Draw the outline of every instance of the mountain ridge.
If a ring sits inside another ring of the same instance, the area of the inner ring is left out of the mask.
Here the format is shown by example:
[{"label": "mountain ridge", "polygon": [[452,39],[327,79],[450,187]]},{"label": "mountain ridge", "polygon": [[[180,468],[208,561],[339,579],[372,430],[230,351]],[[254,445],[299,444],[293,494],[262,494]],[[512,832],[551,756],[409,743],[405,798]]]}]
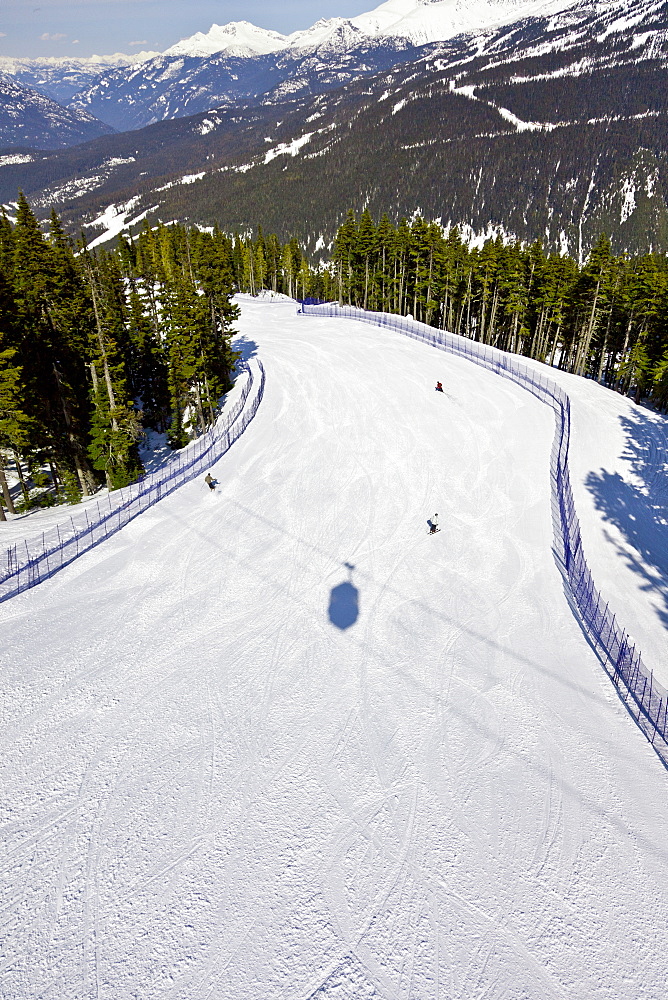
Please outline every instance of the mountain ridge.
[{"label": "mountain ridge", "polygon": [[159,120],[186,115],[247,98],[305,92],[337,86],[361,74],[385,68],[388,52],[410,59],[415,48],[474,30],[478,31],[516,19],[522,11],[566,9],[578,0],[475,0],[471,5],[458,0],[388,0],[379,7],[351,18],[324,18],[307,28],[286,35],[258,27],[246,21],[212,25],[208,32],[197,32],[156,55],[142,54],[100,71],[88,66],[88,79],[79,68],[80,87],[74,86],[78,76],[73,71],[59,82],[57,67],[30,74],[30,67],[24,69],[22,80],[73,108],[83,110],[120,131],[139,128]]},{"label": "mountain ridge", "polygon": [[387,67],[351,78],[325,92],[310,92],[308,59],[302,89],[246,99],[189,117],[159,122],[138,131],[109,137],[26,164],[8,164],[0,169],[0,198],[12,200],[18,181],[45,208],[58,203],[71,227],[91,226],[94,239],[105,234],[92,224],[118,231],[137,218],[177,220],[247,232],[259,222],[286,237],[297,231],[313,252],[329,242],[348,207],[399,218],[416,212],[475,233],[503,232],[527,242],[540,237],[552,249],[582,257],[605,229],[618,251],[668,247],[668,5],[636,0],[628,4],[582,0],[558,16],[548,13],[405,52],[389,52]]},{"label": "mountain ridge", "polygon": [[159,55],[153,51],[144,51],[131,55],[116,53],[109,55],[94,55],[90,57],[48,57],[30,58],[0,57],[0,74],[10,77],[20,84],[30,87],[61,104],[66,104],[76,93],[90,86],[109,70],[134,65]]},{"label": "mountain ridge", "polygon": [[82,143],[101,135],[113,133],[114,129],[83,110],[66,108],[33,88],[22,85],[12,78],[0,74],[0,148],[25,147],[36,147],[44,150],[61,148]]}]

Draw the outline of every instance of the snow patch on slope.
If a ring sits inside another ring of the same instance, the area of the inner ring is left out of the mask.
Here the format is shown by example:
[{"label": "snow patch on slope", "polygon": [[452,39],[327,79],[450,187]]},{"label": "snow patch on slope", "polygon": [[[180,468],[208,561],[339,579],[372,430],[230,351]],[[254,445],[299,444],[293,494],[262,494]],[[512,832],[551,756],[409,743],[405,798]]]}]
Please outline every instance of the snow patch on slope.
[{"label": "snow patch on slope", "polygon": [[198,128],[199,134],[203,136],[208,134],[221,125],[221,120],[214,116],[209,116],[201,121]]},{"label": "snow patch on slope", "polygon": [[633,177],[626,177],[623,183],[621,192],[622,198],[622,203],[620,216],[620,220],[622,224],[627,221],[634,212],[636,208],[636,185]]},{"label": "snow patch on slope", "polygon": [[187,174],[175,180],[169,182],[155,189],[155,193],[161,192],[182,184],[188,185],[196,182],[206,176],[206,171],[192,174]]},{"label": "snow patch on slope", "polygon": [[526,121],[519,118],[513,113],[507,109],[496,105],[496,109],[503,119],[510,123],[516,128],[518,132],[529,131],[550,131],[558,127],[558,123],[542,123]]},{"label": "snow patch on slope", "polygon": [[307,144],[311,139],[314,133],[309,132],[294,140],[289,143],[281,143],[266,152],[264,158],[265,165],[280,155],[285,155],[296,156],[303,146]]},{"label": "snow patch on slope", "polygon": [[34,156],[26,154],[7,154],[0,157],[0,166],[23,164],[31,162],[36,158]]},{"label": "snow patch on slope", "polygon": [[89,250],[118,236],[124,231],[144,220],[152,209],[148,209],[131,219],[127,218],[140,199],[138,195],[123,205],[117,206],[113,204],[108,206],[102,214],[95,220],[85,225],[90,228],[103,227],[104,231],[87,245]]}]

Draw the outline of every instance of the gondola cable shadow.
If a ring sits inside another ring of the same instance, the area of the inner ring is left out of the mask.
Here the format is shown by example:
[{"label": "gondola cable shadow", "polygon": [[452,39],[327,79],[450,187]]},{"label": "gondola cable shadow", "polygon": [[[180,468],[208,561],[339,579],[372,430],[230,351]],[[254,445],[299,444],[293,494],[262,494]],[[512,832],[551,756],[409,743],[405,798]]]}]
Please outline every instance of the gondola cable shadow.
[{"label": "gondola cable shadow", "polygon": [[348,571],[348,580],[341,583],[331,589],[328,611],[329,620],[336,627],[342,631],[346,630],[356,623],[359,615],[359,591],[352,581],[352,572],[356,567],[346,562],[344,566]]}]

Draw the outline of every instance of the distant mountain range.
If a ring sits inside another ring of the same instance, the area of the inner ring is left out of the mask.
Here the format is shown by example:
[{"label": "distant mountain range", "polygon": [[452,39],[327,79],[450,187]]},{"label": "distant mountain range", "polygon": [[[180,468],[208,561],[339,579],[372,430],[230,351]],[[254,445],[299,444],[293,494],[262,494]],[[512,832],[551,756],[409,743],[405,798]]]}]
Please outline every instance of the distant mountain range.
[{"label": "distant mountain range", "polygon": [[[279,100],[300,94],[318,93],[412,57],[418,46],[446,40],[462,32],[481,29],[514,20],[523,12],[560,10],[569,0],[475,0],[388,0],[376,9],[351,19],[335,18],[320,20],[307,29],[286,35],[263,29],[244,21],[212,26],[207,33],[199,32],[160,53],[149,52],[84,59],[0,60],[0,73],[13,76],[17,81],[70,108],[84,112],[119,131],[139,128],[152,123],[250,99]],[[14,145],[11,136],[0,132],[0,144]]]},{"label": "distant mountain range", "polygon": [[[334,19],[287,38],[243,23],[215,28],[122,70],[109,69],[71,102],[107,121],[159,119],[149,126],[44,155],[21,149],[22,162],[0,161],[0,200],[13,201],[18,185],[45,210],[54,203],[73,227],[87,224],[92,237],[113,233],[144,218],[183,221],[246,231],[260,223],[282,235],[298,233],[315,251],[327,245],[348,207],[409,216],[417,211],[474,234],[502,232],[528,241],[541,237],[552,248],[582,256],[603,230],[609,233],[617,250],[668,249],[668,3],[648,0],[578,0],[574,3],[458,5],[444,1],[392,0],[360,19]],[[469,24],[478,16],[485,26],[462,31]]]},{"label": "distant mountain range", "polygon": [[464,31],[476,30],[515,19],[520,11],[532,11],[536,8],[561,9],[566,0],[530,0],[476,0],[468,5],[460,0],[389,0],[374,10],[351,19],[337,18],[321,20],[307,29],[286,36],[240,21],[223,26],[213,25],[209,32],[185,39],[154,58],[143,60],[128,73],[125,68],[112,69],[70,98],[70,104],[121,130],[140,127],[159,121],[251,99],[278,100],[303,94],[317,93],[414,57],[416,47],[450,38]]},{"label": "distant mountain range", "polygon": [[64,107],[33,88],[24,86],[9,77],[0,75],[0,150],[4,146],[12,148],[37,147],[44,150],[61,148],[83,143],[98,136],[113,133],[115,129],[97,120],[83,109]]},{"label": "distant mountain range", "polygon": [[0,57],[0,75],[8,76],[20,84],[37,90],[58,103],[65,104],[75,95],[93,85],[108,71],[136,64],[161,54],[156,52],[141,52],[134,55],[117,54],[106,56],[94,56],[87,58],[53,57],[30,59],[23,59],[8,57]]}]

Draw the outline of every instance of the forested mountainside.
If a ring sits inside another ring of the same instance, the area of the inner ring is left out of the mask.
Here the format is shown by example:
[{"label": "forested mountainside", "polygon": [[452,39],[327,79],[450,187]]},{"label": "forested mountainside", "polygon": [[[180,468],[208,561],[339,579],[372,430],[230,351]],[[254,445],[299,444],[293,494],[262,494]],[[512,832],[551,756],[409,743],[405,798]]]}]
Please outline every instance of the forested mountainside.
[{"label": "forested mountainside", "polygon": [[395,221],[416,212],[479,233],[502,231],[526,241],[542,238],[548,247],[583,257],[604,230],[617,252],[668,248],[667,174],[668,140],[668,5],[638,0],[621,9],[617,3],[581,4],[556,17],[531,17],[511,26],[430,46],[419,59],[324,94],[275,103],[253,103],[162,123],[0,169],[0,199],[10,203],[21,185],[39,210],[55,204],[71,227],[125,213],[128,222],[145,217],[219,226],[230,232],[252,230],[260,219],[283,239],[295,232],[311,250],[330,244],[346,206],[369,207],[375,216],[387,210]]},{"label": "forested mountainside", "polygon": [[114,128],[97,120],[86,111],[66,108],[35,90],[17,83],[14,79],[0,74],[0,150],[19,147],[34,147],[47,150],[58,149],[83,143],[98,136],[114,133]]},{"label": "forested mountainside", "polygon": [[[343,205],[368,206],[375,215],[389,207],[394,219],[419,211],[446,224],[466,225],[476,233],[502,229],[525,240],[544,238],[550,246],[583,255],[602,231],[609,232],[618,251],[668,247],[666,200],[668,5],[628,4],[623,23],[614,4],[581,5],[556,17],[532,18],[488,34],[485,40],[462,37],[440,46],[421,59],[347,87],[305,107],[301,122],[293,120],[290,134],[267,132],[273,141],[218,173],[206,170],[200,182],[187,189],[181,184],[167,191],[161,210],[179,219],[185,211],[202,224],[213,217],[228,227],[248,228],[260,217],[281,233],[289,219],[302,219],[301,235],[314,247],[321,236],[329,243]],[[270,155],[277,149],[286,150],[283,156]]]}]

